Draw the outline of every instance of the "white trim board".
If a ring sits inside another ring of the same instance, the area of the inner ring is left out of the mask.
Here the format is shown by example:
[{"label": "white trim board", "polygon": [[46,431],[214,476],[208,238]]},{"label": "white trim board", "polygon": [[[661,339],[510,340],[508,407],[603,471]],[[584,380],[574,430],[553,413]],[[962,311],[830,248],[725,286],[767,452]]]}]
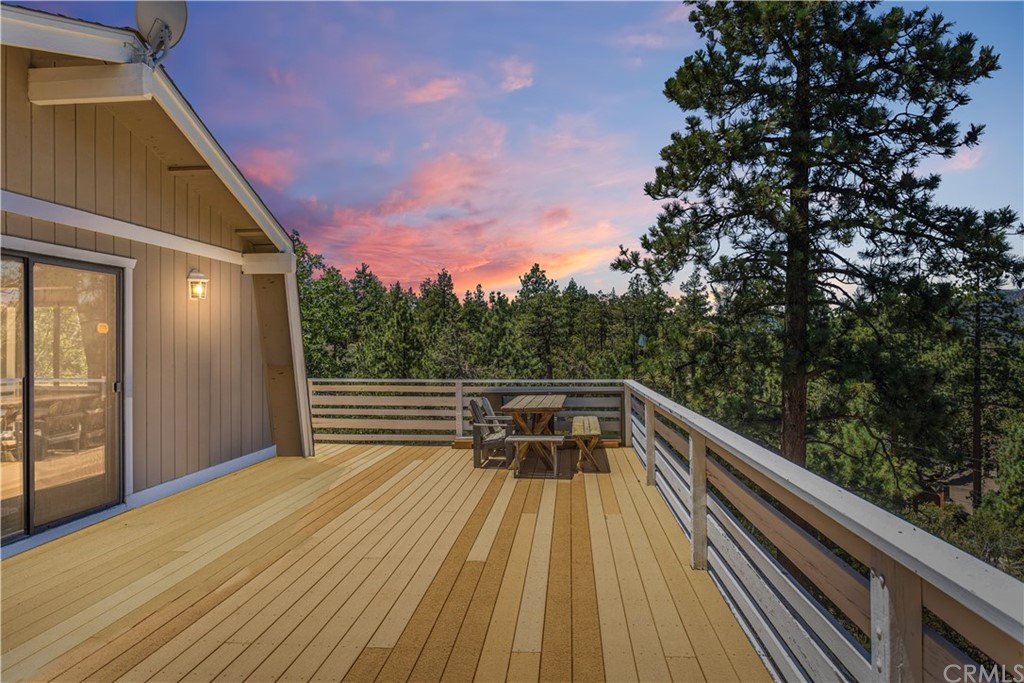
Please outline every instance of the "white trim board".
[{"label": "white trim board", "polygon": [[0,17],[3,23],[2,44],[111,62],[127,62],[143,52],[142,42],[132,31],[114,28],[39,11],[4,5],[0,7]]},{"label": "white trim board", "polygon": [[0,238],[0,249],[10,249],[42,255],[122,268],[130,270],[135,268],[137,260],[133,258],[114,255],[28,239],[4,234]]},{"label": "white trim board", "polygon": [[134,224],[2,189],[0,193],[0,206],[5,211],[32,218],[89,230],[116,237],[135,241],[241,266],[243,262],[241,253],[217,246]]},{"label": "white trim board", "polygon": [[7,559],[21,553],[128,511],[148,504],[240,470],[276,456],[276,445],[190,474],[150,488],[136,494],[127,495],[124,503],[112,507],[11,543],[0,548],[0,559]]}]

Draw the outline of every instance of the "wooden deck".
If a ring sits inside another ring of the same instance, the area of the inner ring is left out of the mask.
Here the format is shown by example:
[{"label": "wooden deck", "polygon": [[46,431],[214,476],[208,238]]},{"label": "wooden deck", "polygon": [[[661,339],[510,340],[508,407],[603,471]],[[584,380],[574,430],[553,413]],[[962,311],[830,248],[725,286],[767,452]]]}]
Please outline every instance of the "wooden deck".
[{"label": "wooden deck", "polygon": [[317,460],[274,459],[70,535],[2,562],[2,680],[255,681],[286,680],[563,680],[742,681],[769,680],[769,675],[706,572],[690,571],[688,542],[655,489],[643,486],[641,466],[632,450],[607,450],[611,473],[585,473],[570,480],[513,479],[506,470],[473,470],[469,451],[432,447],[321,445]]}]

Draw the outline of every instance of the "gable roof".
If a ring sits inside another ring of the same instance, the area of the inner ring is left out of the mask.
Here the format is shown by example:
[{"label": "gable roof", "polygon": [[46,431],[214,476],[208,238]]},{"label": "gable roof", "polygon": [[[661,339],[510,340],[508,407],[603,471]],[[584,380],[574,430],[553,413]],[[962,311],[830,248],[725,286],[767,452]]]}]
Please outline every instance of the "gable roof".
[{"label": "gable roof", "polygon": [[[113,27],[12,5],[0,4],[0,19],[3,29],[0,33],[1,44],[117,64],[139,62],[145,48],[142,38],[134,29]],[[152,72],[150,95],[205,161],[213,172],[280,253],[293,253],[290,237],[232,160],[220,145],[162,66],[157,66]]]}]

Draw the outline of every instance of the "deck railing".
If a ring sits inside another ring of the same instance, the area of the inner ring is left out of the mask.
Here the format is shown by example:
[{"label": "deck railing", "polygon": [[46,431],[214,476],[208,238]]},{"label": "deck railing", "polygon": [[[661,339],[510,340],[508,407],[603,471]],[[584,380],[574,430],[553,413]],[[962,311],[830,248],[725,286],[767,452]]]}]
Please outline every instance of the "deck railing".
[{"label": "deck railing", "polygon": [[[310,380],[318,441],[448,442],[469,435],[468,400],[487,393],[500,403],[501,392],[554,391],[570,395],[569,413],[599,414],[607,433],[633,447],[647,469],[648,484],[656,486],[691,542],[691,565],[707,570],[776,676],[783,680],[936,681],[1024,681],[1024,584],[960,550],[747,439],[633,381],[437,381]],[[972,648],[989,659],[981,664],[972,657]],[[804,576],[796,581],[790,571]]]},{"label": "deck railing", "polygon": [[567,420],[576,415],[598,415],[605,435],[614,439],[620,437],[623,408],[623,388],[621,380],[403,380],[309,379],[309,386],[315,442],[353,442],[426,443],[470,439],[472,419],[468,404],[472,399],[487,396],[495,406],[500,406],[502,395],[530,393],[561,393],[567,395],[566,410],[556,419],[556,430],[566,430]]}]

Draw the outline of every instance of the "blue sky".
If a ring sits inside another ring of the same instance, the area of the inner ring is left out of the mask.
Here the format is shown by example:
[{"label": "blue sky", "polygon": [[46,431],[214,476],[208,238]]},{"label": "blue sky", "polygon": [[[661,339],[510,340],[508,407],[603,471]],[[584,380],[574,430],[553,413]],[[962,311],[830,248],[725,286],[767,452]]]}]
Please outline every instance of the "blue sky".
[{"label": "blue sky", "polygon": [[[536,260],[563,283],[571,276],[592,289],[622,287],[626,277],[607,268],[621,244],[635,245],[659,211],[642,191],[671,132],[682,125],[682,113],[662,96],[663,83],[699,43],[677,3],[373,3],[191,2],[187,33],[164,65],[224,147],[239,164],[286,227],[299,229],[304,239],[346,273],[365,260],[383,279],[413,285],[446,266],[459,286],[514,290],[518,277]],[[931,6],[1000,53],[1003,70],[971,90],[975,100],[958,114],[959,121],[987,124],[982,145],[951,160],[935,160],[926,167],[943,173],[939,201],[989,208],[1009,205],[1024,212],[1024,3],[942,2]],[[116,2],[39,2],[26,5],[113,25],[134,25],[133,4]]]}]

